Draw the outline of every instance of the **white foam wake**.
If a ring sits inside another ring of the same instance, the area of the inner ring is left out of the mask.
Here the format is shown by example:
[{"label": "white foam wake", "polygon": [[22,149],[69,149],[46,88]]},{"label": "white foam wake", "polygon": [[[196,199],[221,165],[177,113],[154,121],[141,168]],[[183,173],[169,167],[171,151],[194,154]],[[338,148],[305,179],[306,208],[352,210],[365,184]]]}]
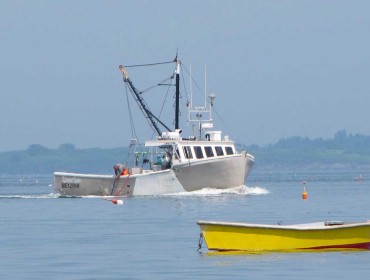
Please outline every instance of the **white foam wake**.
[{"label": "white foam wake", "polygon": [[227,194],[232,195],[260,195],[269,194],[268,190],[261,187],[256,186],[254,187],[250,187],[243,185],[242,186],[231,188],[226,189],[204,188],[200,190],[189,192],[185,192],[169,194],[166,194],[166,196],[218,196]]},{"label": "white foam wake", "polygon": [[265,195],[271,193],[268,190],[262,187],[256,186],[252,187],[244,186],[247,190],[246,189],[247,193],[245,194],[254,195]]},{"label": "white foam wake", "polygon": [[[224,189],[206,188],[199,190],[191,192],[184,192],[176,193],[164,194],[164,196],[211,196],[234,195],[263,195],[271,193],[266,189],[262,187],[258,186],[250,187],[243,185],[241,186],[232,188]],[[104,199],[109,200],[115,198],[114,196],[97,196],[93,195],[85,196],[67,196],[55,193],[51,193],[47,194],[12,194],[0,195],[0,199],[44,199],[67,198],[81,198]]]},{"label": "white foam wake", "polygon": [[47,194],[21,194],[17,195],[13,194],[5,195],[0,195],[0,199],[51,199],[58,198],[61,196],[58,194],[54,193],[51,193]]}]

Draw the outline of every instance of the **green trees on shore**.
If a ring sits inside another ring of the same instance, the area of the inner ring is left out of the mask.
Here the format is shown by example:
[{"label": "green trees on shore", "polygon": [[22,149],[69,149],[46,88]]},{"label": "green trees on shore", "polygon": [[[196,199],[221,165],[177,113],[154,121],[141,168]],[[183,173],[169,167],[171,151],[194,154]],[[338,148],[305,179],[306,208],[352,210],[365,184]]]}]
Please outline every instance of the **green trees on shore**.
[{"label": "green trees on shore", "polygon": [[256,157],[259,165],[292,165],[299,166],[328,165],[345,166],[370,165],[370,136],[358,134],[348,134],[343,130],[337,132],[334,137],[326,140],[320,138],[312,140],[306,137],[291,137],[279,140],[276,144],[261,147],[254,145],[250,146],[250,150]]},{"label": "green trees on shore", "polygon": [[[277,143],[264,146],[252,145],[248,147],[248,151],[256,157],[256,167],[304,167],[328,165],[348,167],[353,166],[370,166],[370,136],[358,134],[348,134],[344,131],[338,131],[333,138],[327,139],[318,138],[312,140],[306,137],[295,136],[279,140]],[[50,149],[38,144],[32,144],[25,150],[6,152],[0,153],[0,174],[50,174],[56,171],[60,171],[90,173],[98,173],[113,174],[112,166],[116,163],[121,162],[125,163],[127,152],[127,147],[114,148],[110,149],[95,148],[85,149],[78,149],[72,144],[61,144],[57,149]]]}]

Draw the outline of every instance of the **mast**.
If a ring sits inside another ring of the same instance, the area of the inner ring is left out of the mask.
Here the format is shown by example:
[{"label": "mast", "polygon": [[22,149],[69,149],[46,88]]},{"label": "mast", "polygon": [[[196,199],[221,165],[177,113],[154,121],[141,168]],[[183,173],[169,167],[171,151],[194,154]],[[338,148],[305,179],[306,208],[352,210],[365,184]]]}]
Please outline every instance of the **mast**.
[{"label": "mast", "polygon": [[176,55],[175,61],[177,65],[176,66],[175,75],[176,73],[176,83],[175,102],[175,130],[178,129],[179,129],[179,113],[180,115],[179,106],[180,92],[179,88],[180,74],[180,61]]}]

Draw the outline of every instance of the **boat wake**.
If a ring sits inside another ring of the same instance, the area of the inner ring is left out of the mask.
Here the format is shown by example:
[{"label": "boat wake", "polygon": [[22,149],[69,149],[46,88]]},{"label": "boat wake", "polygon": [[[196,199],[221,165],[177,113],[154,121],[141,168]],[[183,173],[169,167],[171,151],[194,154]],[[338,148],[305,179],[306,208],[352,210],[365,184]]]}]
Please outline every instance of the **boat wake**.
[{"label": "boat wake", "polygon": [[268,190],[262,187],[258,186],[250,187],[246,186],[242,186],[244,187],[248,190],[246,190],[247,193],[245,194],[252,195],[265,195],[271,193]]},{"label": "boat wake", "polygon": [[[157,196],[210,196],[233,195],[265,195],[270,193],[267,189],[258,186],[250,187],[243,185],[242,186],[226,189],[204,188],[203,189],[191,192],[187,192],[173,193],[161,195],[154,195]],[[110,200],[117,197],[111,196],[97,196],[93,195],[85,196],[68,196],[55,193],[51,193],[47,194],[10,194],[0,195],[0,199],[47,199],[70,198],[80,198],[101,199]]]},{"label": "boat wake", "polygon": [[268,190],[262,187],[254,186],[255,187],[250,187],[243,185],[242,186],[231,188],[226,189],[204,188],[203,189],[191,192],[184,192],[171,194],[167,194],[164,196],[218,196],[227,194],[232,195],[262,195],[269,194]]},{"label": "boat wake", "polygon": [[53,199],[61,197],[59,194],[54,193],[51,193],[47,194],[16,194],[0,195],[0,199]]}]

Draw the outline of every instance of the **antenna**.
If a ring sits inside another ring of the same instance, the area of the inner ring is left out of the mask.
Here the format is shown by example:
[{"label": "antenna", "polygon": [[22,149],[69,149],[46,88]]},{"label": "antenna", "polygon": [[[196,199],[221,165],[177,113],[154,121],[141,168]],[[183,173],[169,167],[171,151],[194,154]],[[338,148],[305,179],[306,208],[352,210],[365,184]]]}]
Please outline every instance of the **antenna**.
[{"label": "antenna", "polygon": [[205,64],[205,83],[204,98],[204,103],[206,109],[207,107],[207,73],[206,62]]},{"label": "antenna", "polygon": [[210,120],[212,120],[212,109],[214,102],[215,97],[216,99],[216,95],[212,92],[208,97],[210,101],[209,104],[210,102],[210,110],[209,108],[210,114]]},{"label": "antenna", "polygon": [[192,99],[193,94],[192,85],[192,72],[191,63],[190,65],[190,76],[189,74],[190,78],[189,76],[190,90],[190,103],[188,107],[188,122],[190,119],[190,112],[192,105],[193,100]]}]

